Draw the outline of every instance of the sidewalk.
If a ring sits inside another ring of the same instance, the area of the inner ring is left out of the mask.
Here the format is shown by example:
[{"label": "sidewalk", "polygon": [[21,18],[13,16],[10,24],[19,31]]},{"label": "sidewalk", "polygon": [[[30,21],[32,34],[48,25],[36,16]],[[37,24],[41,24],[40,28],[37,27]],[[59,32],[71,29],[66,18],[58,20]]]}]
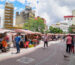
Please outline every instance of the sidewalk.
[{"label": "sidewalk", "polygon": [[[19,54],[14,54],[16,53],[16,49],[15,48],[11,48],[9,52],[5,53],[1,53],[0,56],[0,61],[5,60],[11,58],[20,57],[20,56],[28,54],[42,47],[43,47],[43,41],[40,41],[40,44],[37,46],[32,48],[22,49],[21,48],[21,53]],[[56,41],[51,41],[49,42],[49,46],[52,44],[56,44],[60,42],[60,40]]]},{"label": "sidewalk", "polygon": [[75,65],[75,54],[71,54],[69,60],[70,58],[70,61],[68,65]]}]

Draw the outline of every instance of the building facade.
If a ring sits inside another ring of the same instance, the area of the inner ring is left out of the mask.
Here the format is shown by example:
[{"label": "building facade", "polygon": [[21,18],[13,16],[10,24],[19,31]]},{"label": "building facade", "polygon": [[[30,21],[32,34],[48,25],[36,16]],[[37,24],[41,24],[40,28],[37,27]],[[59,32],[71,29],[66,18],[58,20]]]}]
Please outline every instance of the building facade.
[{"label": "building facade", "polygon": [[64,16],[64,22],[68,24],[68,25],[72,25],[73,16]]},{"label": "building facade", "polygon": [[73,15],[72,20],[72,24],[74,24],[75,26],[75,10],[72,11],[72,17]]},{"label": "building facade", "polygon": [[33,8],[29,7],[31,6],[26,6],[24,11],[23,9],[23,11],[19,13],[20,12],[16,12],[16,27],[20,27],[18,26],[23,27],[24,23],[26,23],[29,19],[30,18],[35,18],[35,11],[31,9]]},{"label": "building facade", "polygon": [[75,25],[75,10],[73,10],[72,13],[72,15],[68,16],[64,16],[64,21],[69,24],[72,25],[72,24]]},{"label": "building facade", "polygon": [[13,27],[13,17],[14,13],[13,15],[14,9],[14,8],[13,4],[7,2],[6,1],[5,6],[4,19],[4,26],[2,26],[6,29],[12,29]]},{"label": "building facade", "polygon": [[66,23],[58,23],[50,25],[55,28],[61,28],[59,29],[63,30],[63,32],[68,32],[69,25]]}]

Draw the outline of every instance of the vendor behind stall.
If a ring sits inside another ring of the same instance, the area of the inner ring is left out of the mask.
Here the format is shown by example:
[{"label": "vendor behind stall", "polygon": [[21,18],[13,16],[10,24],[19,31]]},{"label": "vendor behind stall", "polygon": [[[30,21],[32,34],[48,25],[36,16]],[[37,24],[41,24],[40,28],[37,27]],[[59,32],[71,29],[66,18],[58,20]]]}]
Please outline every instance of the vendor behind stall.
[{"label": "vendor behind stall", "polygon": [[5,39],[8,43],[9,41],[9,37],[7,36],[5,36]]},{"label": "vendor behind stall", "polygon": [[5,39],[3,39],[2,44],[2,52],[6,52],[7,50],[8,45]]},{"label": "vendor behind stall", "polygon": [[24,37],[21,37],[20,44],[20,48],[24,48],[24,41],[25,43]]},{"label": "vendor behind stall", "polygon": [[2,44],[3,48],[7,48],[8,45],[5,39],[3,39]]}]

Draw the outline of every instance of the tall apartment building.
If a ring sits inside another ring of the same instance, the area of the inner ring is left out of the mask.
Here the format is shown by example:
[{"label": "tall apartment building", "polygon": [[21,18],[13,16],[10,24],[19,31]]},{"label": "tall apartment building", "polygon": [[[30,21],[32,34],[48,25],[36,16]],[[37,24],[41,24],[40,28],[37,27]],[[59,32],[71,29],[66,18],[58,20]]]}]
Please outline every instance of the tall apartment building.
[{"label": "tall apartment building", "polygon": [[5,8],[4,17],[5,15],[4,20],[4,28],[7,29],[12,29],[13,27],[13,16],[14,8],[13,4],[6,2],[5,4]]},{"label": "tall apartment building", "polygon": [[28,20],[30,18],[35,18],[35,11],[33,10],[32,9],[30,6],[26,6],[25,11],[25,19]]},{"label": "tall apartment building", "polygon": [[24,11],[23,9],[23,11],[19,13],[20,12],[16,12],[16,27],[23,27],[24,23],[28,22],[26,21],[30,19],[28,18],[35,18],[35,11],[33,10],[32,9],[30,6],[26,6],[25,9]]}]

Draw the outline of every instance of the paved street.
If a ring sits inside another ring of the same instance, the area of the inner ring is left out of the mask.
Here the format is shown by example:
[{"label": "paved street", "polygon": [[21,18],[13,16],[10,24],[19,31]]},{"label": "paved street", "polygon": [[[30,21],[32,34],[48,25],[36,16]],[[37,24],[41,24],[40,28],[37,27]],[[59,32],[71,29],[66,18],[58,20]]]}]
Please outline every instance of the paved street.
[{"label": "paved street", "polygon": [[24,55],[13,58],[8,59],[3,61],[0,61],[0,65],[68,65],[68,64],[70,60],[70,57],[69,60],[67,60],[64,58],[65,48],[65,43],[60,41],[61,42],[56,43],[55,41],[56,44],[52,44],[48,43],[51,45],[47,48],[40,47],[34,51],[31,52],[31,53]]}]

